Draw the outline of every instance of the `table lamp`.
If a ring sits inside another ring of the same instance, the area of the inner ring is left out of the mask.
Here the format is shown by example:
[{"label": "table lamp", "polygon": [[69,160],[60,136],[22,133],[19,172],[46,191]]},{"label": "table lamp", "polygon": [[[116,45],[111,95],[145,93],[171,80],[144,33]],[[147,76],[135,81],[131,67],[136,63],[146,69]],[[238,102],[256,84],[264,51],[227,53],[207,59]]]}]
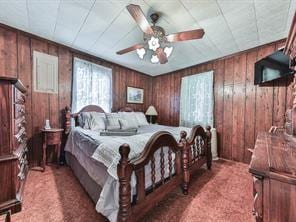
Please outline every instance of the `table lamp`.
[{"label": "table lamp", "polygon": [[158,114],[154,106],[150,105],[147,110],[145,114],[145,115],[150,116],[150,121],[149,121],[151,125],[152,121],[152,116],[157,116]]}]

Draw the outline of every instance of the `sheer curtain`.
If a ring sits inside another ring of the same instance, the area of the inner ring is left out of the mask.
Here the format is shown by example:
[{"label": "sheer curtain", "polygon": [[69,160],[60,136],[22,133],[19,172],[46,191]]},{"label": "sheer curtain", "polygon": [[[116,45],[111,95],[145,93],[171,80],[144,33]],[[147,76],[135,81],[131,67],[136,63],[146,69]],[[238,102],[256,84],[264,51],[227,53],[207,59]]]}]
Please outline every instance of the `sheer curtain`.
[{"label": "sheer curtain", "polygon": [[87,61],[76,58],[74,58],[73,84],[72,95],[72,111],[75,112],[79,111],[82,108],[87,105],[98,105],[102,107],[106,112],[110,112],[112,105],[112,69],[107,68]]},{"label": "sheer curtain", "polygon": [[209,125],[213,127],[213,106],[214,102],[213,93],[213,70],[208,72],[202,73],[194,75],[188,76],[182,78],[181,87],[180,112],[180,125],[182,126],[191,127],[197,124],[199,124],[205,127],[205,126]]}]

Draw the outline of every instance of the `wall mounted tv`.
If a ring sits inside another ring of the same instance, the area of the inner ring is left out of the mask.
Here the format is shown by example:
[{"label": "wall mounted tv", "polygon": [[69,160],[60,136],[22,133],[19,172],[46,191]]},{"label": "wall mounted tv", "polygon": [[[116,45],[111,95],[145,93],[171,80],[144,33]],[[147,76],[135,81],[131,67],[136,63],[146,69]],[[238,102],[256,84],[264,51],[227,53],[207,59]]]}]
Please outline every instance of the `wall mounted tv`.
[{"label": "wall mounted tv", "polygon": [[260,60],[255,63],[255,74],[254,83],[255,85],[260,84],[267,82],[284,77],[288,75],[292,75],[296,72],[295,71],[289,68],[289,57],[283,53],[283,50],[279,50],[268,56]]}]

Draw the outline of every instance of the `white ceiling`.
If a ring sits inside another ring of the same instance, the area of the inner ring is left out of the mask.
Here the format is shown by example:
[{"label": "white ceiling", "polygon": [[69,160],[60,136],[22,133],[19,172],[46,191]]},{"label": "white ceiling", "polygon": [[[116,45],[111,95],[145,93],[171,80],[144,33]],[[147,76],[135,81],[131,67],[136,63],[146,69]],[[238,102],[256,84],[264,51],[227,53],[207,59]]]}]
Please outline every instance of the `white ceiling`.
[{"label": "white ceiling", "polygon": [[[0,0],[0,22],[88,53],[150,75],[158,75],[197,64],[260,45],[287,37],[293,14],[296,8],[296,0]],[[156,11],[162,14],[158,24],[164,28],[167,33],[172,33],[199,28],[203,28],[205,32],[203,39],[174,43],[174,50],[167,64],[162,65],[150,63],[149,59],[142,61],[137,56],[135,51],[120,56],[115,52],[134,44],[142,42],[142,32],[124,6],[131,3],[140,5],[148,19],[150,14]]]}]

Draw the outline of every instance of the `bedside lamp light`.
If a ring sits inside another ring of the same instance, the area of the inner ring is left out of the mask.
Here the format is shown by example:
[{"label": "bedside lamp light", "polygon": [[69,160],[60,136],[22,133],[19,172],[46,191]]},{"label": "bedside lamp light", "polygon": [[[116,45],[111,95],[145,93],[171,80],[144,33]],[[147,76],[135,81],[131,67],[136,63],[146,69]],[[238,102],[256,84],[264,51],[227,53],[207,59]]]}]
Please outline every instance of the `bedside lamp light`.
[{"label": "bedside lamp light", "polygon": [[154,106],[150,105],[147,110],[145,114],[145,115],[150,116],[150,121],[149,121],[151,125],[152,121],[152,116],[157,116],[158,114]]}]

